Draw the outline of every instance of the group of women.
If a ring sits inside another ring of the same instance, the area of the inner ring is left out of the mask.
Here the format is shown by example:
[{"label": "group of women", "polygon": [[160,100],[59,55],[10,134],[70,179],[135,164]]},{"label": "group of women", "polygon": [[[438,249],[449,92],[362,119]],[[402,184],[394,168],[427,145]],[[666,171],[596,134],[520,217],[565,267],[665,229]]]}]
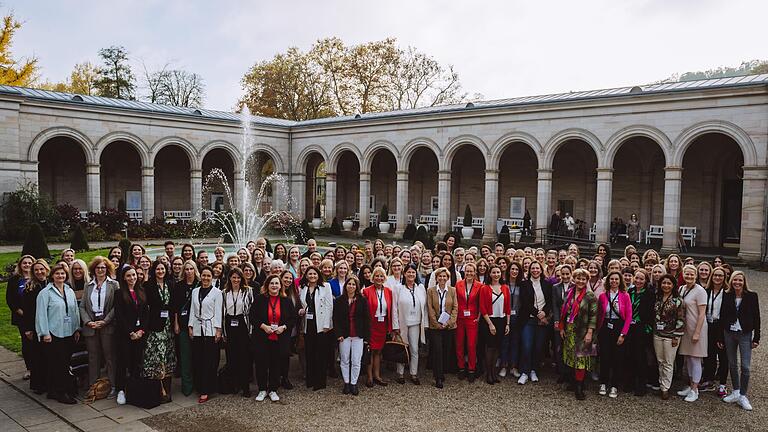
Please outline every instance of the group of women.
[{"label": "group of women", "polygon": [[[506,248],[501,244],[463,249],[451,234],[429,251],[420,241],[407,248],[378,241],[320,252],[313,243],[308,251],[259,239],[229,255],[217,246],[210,261],[207,252],[184,243],[178,256],[172,241],[165,244],[165,253],[152,260],[141,245],[133,245],[126,257],[120,248],[113,248],[107,258],[95,257],[88,266],[69,249],[51,270],[46,261],[23,255],[8,285],[8,301],[14,325],[19,326],[32,390],[72,404],[76,388],[67,381],[69,354],[82,337],[89,352],[89,380],[93,384],[105,370],[119,404],[125,403],[129,380],[156,382],[164,400],[170,400],[171,377],[178,375],[185,396],[196,390],[202,404],[227,381],[247,398],[255,375],[258,400],[279,401],[278,388],[291,389],[289,359],[297,353],[306,387],[321,391],[340,368],[344,394],[359,395],[358,381],[364,366],[366,387],[389,385],[382,373],[385,346],[407,347],[407,362],[390,365],[397,383],[420,385],[420,360],[431,370],[436,388],[444,388],[447,372],[472,382],[479,377],[492,386],[510,374],[520,385],[537,381],[550,362],[559,381],[583,400],[588,376],[599,384],[597,393],[615,399],[621,390],[643,396],[650,387],[658,390],[662,399],[669,399],[673,376],[685,377],[686,386],[676,393],[690,403],[698,400],[700,392],[714,391],[725,401],[752,410],[747,396],[752,351],[760,342],[760,318],[757,294],[749,289],[745,273],[733,270],[721,257],[697,265],[672,253],[663,260],[652,248],[641,255],[630,245],[620,259],[612,259],[607,245],[599,245],[595,256],[582,257],[576,244],[560,250]],[[226,366],[219,371],[221,346],[226,354]],[[733,391],[727,395],[725,382],[730,373]]]}]

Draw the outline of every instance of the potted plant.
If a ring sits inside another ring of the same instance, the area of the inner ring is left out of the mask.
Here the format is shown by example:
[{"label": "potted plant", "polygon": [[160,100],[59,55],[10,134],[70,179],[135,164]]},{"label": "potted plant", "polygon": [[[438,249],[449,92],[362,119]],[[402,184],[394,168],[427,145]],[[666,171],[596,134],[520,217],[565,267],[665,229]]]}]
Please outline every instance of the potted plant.
[{"label": "potted plant", "polygon": [[379,215],[379,222],[378,226],[381,233],[388,233],[390,228],[389,219],[388,209],[386,204],[382,206],[381,211]]},{"label": "potted plant", "polygon": [[462,230],[461,228],[462,237],[466,239],[471,239],[474,233],[474,229],[472,226],[472,215],[469,204],[465,209]]},{"label": "potted plant", "polygon": [[321,202],[317,201],[314,208],[314,213],[312,221],[312,225],[314,229],[320,229],[322,225],[321,213],[320,208],[320,203]]},{"label": "potted plant", "polygon": [[354,223],[353,218],[352,216],[347,216],[347,217],[343,219],[342,224],[344,232],[345,231],[351,231],[353,227]]}]

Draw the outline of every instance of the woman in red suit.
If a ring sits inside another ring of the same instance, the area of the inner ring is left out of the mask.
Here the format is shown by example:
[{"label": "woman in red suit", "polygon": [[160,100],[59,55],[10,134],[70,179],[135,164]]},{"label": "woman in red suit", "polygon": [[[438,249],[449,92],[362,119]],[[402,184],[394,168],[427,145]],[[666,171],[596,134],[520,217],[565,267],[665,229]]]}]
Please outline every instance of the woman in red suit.
[{"label": "woman in red suit", "polygon": [[[480,293],[482,285],[476,278],[476,267],[474,263],[467,263],[464,268],[465,278],[456,283],[456,291],[458,307],[458,313],[456,337],[456,349],[459,372],[458,377],[463,380],[466,376],[470,382],[474,382],[475,377],[477,354],[478,323],[480,316]],[[465,365],[465,345],[468,359]]]},{"label": "woman in red suit", "polygon": [[368,379],[366,385],[371,388],[374,384],[386,386],[386,382],[382,380],[380,372],[381,360],[381,351],[385,343],[387,334],[392,333],[397,333],[399,328],[398,320],[393,320],[392,316],[397,317],[397,307],[393,299],[392,292],[390,288],[384,286],[387,276],[384,268],[378,267],[373,269],[372,278],[372,284],[361,292],[366,299],[371,317],[370,334],[370,340],[371,360],[367,367]]},{"label": "woman in red suit", "polygon": [[509,286],[501,283],[502,271],[498,265],[494,264],[488,269],[489,279],[482,287],[480,295],[480,306],[482,335],[485,347],[485,362],[486,382],[491,385],[500,382],[495,365],[501,346],[503,338],[510,332],[511,300]]}]

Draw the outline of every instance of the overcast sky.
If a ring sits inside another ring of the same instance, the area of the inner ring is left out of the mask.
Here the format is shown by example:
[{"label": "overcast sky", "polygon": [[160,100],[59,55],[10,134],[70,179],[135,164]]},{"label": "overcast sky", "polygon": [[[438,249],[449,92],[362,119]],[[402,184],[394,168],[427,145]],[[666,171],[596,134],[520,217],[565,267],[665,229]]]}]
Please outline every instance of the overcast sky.
[{"label": "overcast sky", "polygon": [[207,87],[205,107],[231,111],[242,92],[240,79],[250,66],[294,45],[306,51],[319,37],[338,36],[348,44],[395,37],[401,46],[414,46],[446,64],[454,64],[467,93],[481,93],[487,99],[643,84],[663,79],[674,73],[738,64],[743,60],[768,59],[765,18],[768,14],[768,1],[713,0],[497,1],[410,0],[402,1],[288,1],[106,0],[89,1],[7,0],[1,3],[4,12],[13,11],[25,25],[15,38],[13,50],[18,57],[34,55],[39,59],[43,78],[52,81],[64,81],[76,63],[87,61],[98,63],[97,49],[112,45],[123,45],[130,51],[136,76],[140,75],[142,61],[152,68],[169,62],[203,76]]}]

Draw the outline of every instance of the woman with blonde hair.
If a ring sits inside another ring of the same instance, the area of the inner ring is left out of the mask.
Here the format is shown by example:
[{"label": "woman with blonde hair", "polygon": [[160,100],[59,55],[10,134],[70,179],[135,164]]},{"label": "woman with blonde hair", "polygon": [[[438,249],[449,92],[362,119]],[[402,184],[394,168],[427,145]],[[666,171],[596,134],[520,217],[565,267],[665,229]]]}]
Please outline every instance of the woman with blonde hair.
[{"label": "woman with blonde hair", "polygon": [[752,407],[747,397],[747,393],[749,382],[752,350],[759,346],[761,329],[759,301],[757,293],[749,290],[745,273],[741,271],[734,271],[730,278],[730,286],[724,295],[722,303],[721,315],[724,331],[722,335],[723,341],[719,342],[719,346],[725,347],[727,352],[733,389],[732,393],[722,400],[728,403],[737,402],[743,409],[751,411]]},{"label": "woman with blonde hair", "polygon": [[[718,345],[722,338],[723,328],[721,319],[722,303],[725,293],[729,287],[724,269],[718,267],[713,269],[706,287],[707,297],[706,315],[708,327],[708,354],[704,362],[702,391],[712,391],[717,389],[718,398],[726,396],[726,384],[729,368],[727,353],[724,348]],[[716,388],[714,381],[717,377],[718,384]]]},{"label": "woman with blonde hair", "polygon": [[371,321],[371,333],[370,338],[371,360],[368,366],[368,377],[367,386],[371,387],[375,384],[382,386],[388,385],[381,377],[381,351],[386,340],[387,335],[399,333],[399,321],[395,319],[398,315],[397,304],[394,299],[392,290],[385,285],[386,273],[382,267],[374,267],[372,274],[372,285],[363,289],[362,294],[367,299]]},{"label": "woman with blonde hair", "polygon": [[43,343],[37,336],[35,325],[37,306],[36,300],[38,295],[47,285],[50,268],[47,262],[43,259],[39,259],[32,264],[30,272],[31,277],[24,287],[21,302],[23,313],[22,320],[19,327],[23,334],[23,340],[28,343],[26,356],[28,357],[28,368],[30,375],[30,389],[37,394],[45,393],[47,377],[47,363]]},{"label": "woman with blonde hair", "polygon": [[173,326],[174,332],[177,336],[177,341],[179,345],[179,356],[178,360],[181,373],[182,392],[185,396],[189,396],[193,390],[192,349],[192,340],[187,329],[189,323],[192,292],[199,285],[200,277],[196,263],[192,260],[187,260],[183,265],[181,274],[182,278],[174,284],[171,293],[171,312],[173,315]]},{"label": "woman with blonde hair", "polygon": [[685,356],[686,365],[690,379],[690,385],[678,392],[679,396],[685,397],[686,402],[695,402],[699,396],[698,386],[702,376],[702,361],[707,355],[708,337],[708,328],[706,318],[707,292],[697,282],[697,269],[692,265],[685,265],[681,272],[686,285],[680,286],[680,295],[683,301],[685,309],[685,331],[680,343],[679,354]]},{"label": "woman with blonde hair", "polygon": [[706,288],[709,284],[709,282],[713,268],[711,264],[706,261],[701,261],[697,267],[696,265],[697,271],[697,283],[702,286]]},{"label": "woman with blonde hair", "polygon": [[458,307],[457,297],[455,288],[450,285],[450,274],[447,268],[442,267],[435,270],[434,276],[437,284],[427,289],[427,311],[429,323],[429,349],[432,369],[436,387],[442,389],[445,377],[445,369],[452,370],[455,363],[455,352],[453,348],[455,341],[455,331],[457,323]]},{"label": "woman with blonde hair", "polygon": [[69,269],[68,282],[67,282],[74,292],[78,301],[82,299],[85,287],[89,284],[90,279],[88,267],[82,259],[73,259]]},{"label": "woman with blonde hair", "polygon": [[595,331],[597,327],[597,298],[592,290],[588,288],[587,283],[591,274],[585,269],[575,269],[573,273],[573,288],[569,290],[560,312],[559,329],[563,344],[563,361],[565,365],[574,371],[575,387],[575,397],[579,400],[585,399],[584,386],[584,380],[587,372],[593,368],[593,364],[596,354],[593,343]]},{"label": "woman with blonde hair", "polygon": [[82,322],[82,334],[85,339],[89,361],[89,385],[93,385],[99,377],[102,364],[106,365],[107,373],[110,383],[114,386],[115,382],[114,344],[115,322],[114,297],[119,289],[119,283],[108,276],[114,271],[112,262],[101,256],[96,256],[90,261],[89,272],[92,278],[85,288],[83,298],[80,304],[80,315]]}]

